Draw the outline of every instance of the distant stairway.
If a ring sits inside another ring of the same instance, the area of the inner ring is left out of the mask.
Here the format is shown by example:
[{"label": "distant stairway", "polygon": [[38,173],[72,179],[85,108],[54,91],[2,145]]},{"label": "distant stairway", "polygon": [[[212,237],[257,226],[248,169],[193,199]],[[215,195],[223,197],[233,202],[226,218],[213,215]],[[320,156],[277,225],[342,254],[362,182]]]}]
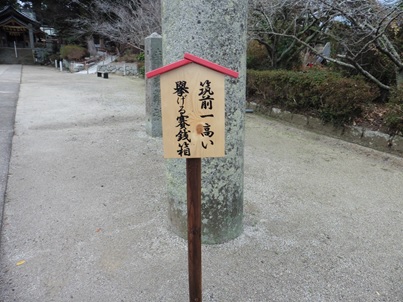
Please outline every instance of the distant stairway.
[{"label": "distant stairway", "polygon": [[32,49],[17,48],[17,57],[16,57],[14,48],[0,48],[0,64],[16,64],[31,65],[35,64]]}]

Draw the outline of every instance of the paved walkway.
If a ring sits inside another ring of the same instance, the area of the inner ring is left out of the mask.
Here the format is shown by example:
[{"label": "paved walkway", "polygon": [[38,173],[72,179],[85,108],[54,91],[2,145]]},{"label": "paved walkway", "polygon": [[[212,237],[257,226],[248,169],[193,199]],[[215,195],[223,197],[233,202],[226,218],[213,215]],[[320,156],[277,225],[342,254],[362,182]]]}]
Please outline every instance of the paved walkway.
[{"label": "paved walkway", "polygon": [[[37,302],[57,301],[101,302],[122,301],[188,301],[186,242],[170,232],[166,217],[164,163],[160,139],[149,138],[145,132],[144,80],[112,76],[106,80],[92,75],[74,75],[43,67],[24,66],[18,103],[1,239],[0,278],[0,301]],[[203,246],[203,301],[263,301],[403,301],[403,159],[298,129],[251,114],[246,117],[244,232],[239,238],[222,245]]]},{"label": "paved walkway", "polygon": [[11,154],[11,146],[14,133],[14,122],[20,84],[21,70],[21,65],[0,65],[0,224],[3,214],[3,210],[9,166],[9,162]]}]

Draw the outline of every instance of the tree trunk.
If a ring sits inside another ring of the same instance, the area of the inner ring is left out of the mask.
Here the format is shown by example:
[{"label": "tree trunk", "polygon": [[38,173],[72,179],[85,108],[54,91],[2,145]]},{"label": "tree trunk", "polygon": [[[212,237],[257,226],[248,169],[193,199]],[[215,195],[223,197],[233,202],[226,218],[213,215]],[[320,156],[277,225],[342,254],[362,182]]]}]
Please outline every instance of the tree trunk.
[{"label": "tree trunk", "polygon": [[87,40],[87,47],[88,51],[91,56],[95,56],[97,53],[97,51],[95,45],[93,36],[91,35],[92,36],[88,36],[86,40]]},{"label": "tree trunk", "polygon": [[397,89],[399,90],[403,90],[403,68],[399,68],[401,69],[397,69],[396,74],[396,81]]}]

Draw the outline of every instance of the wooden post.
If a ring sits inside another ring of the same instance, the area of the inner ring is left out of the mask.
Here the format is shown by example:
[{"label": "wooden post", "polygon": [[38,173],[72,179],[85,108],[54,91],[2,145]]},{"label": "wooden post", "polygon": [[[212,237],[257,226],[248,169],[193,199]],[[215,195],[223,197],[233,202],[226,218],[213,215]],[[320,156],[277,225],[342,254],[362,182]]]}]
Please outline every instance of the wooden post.
[{"label": "wooden post", "polygon": [[189,281],[189,302],[202,302],[202,271],[201,238],[201,158],[188,158],[186,161],[187,185],[187,200],[188,222],[188,259]]},{"label": "wooden post", "polygon": [[202,183],[201,164],[201,158],[212,157],[225,157],[225,96],[224,92],[225,74],[237,78],[239,74],[232,70],[185,52],[184,59],[146,73],[147,79],[161,74],[161,94],[164,100],[161,104],[164,153],[165,158],[186,158],[187,210],[188,262],[189,282],[189,302],[202,302],[202,258],[201,187]]}]

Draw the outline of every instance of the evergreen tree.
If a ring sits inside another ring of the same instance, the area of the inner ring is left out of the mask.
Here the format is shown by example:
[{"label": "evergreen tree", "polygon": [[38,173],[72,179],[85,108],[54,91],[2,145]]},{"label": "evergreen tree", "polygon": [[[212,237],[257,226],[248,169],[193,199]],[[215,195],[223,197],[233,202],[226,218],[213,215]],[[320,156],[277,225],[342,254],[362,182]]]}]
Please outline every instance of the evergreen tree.
[{"label": "evergreen tree", "polygon": [[11,6],[17,9],[19,8],[19,5],[17,0],[0,0],[0,10],[6,7],[7,6]]}]

